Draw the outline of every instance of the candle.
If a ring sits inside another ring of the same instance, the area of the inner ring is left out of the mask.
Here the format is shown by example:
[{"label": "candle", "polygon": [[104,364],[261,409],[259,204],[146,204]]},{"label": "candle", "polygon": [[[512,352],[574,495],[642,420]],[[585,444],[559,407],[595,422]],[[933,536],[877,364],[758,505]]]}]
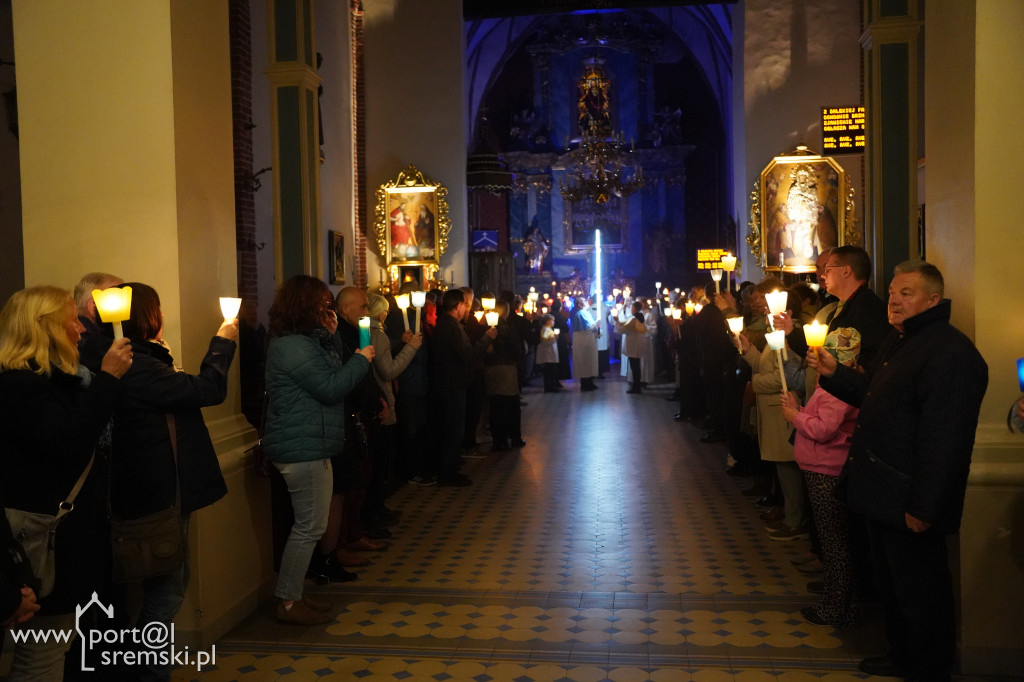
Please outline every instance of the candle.
[{"label": "candle", "polygon": [[730,277],[736,266],[737,258],[730,253],[721,257],[721,265],[726,274],[726,290],[730,292]]},{"label": "candle", "polygon": [[727,322],[730,330],[737,338],[737,342],[739,336],[743,330],[744,326],[744,322],[742,317],[739,316],[727,318]]},{"label": "candle", "polygon": [[695,305],[693,301],[688,300],[685,304],[685,308],[687,315],[693,315],[695,310]]},{"label": "candle", "polygon": [[673,308],[672,311],[672,318],[675,320],[680,320],[682,317],[682,310],[678,308]]},{"label": "candle", "polygon": [[784,365],[782,353],[785,345],[785,332],[782,330],[776,330],[776,331],[766,334],[765,338],[770,349],[776,352],[781,382],[783,388],[783,392],[788,392],[784,371]]},{"label": "candle", "polygon": [[223,317],[225,323],[229,323],[237,318],[242,300],[241,298],[225,297],[219,297],[220,305]]},{"label": "candle", "polygon": [[825,339],[828,333],[828,325],[822,324],[815,320],[810,324],[803,327],[807,345],[812,348],[822,347],[825,343]]},{"label": "candle", "polygon": [[361,349],[371,344],[370,337],[370,317],[360,317],[358,321],[359,335],[359,345]]},{"label": "candle", "polygon": [[660,290],[662,287],[662,283],[659,281],[657,281],[655,285],[656,290]]},{"label": "candle", "polygon": [[396,296],[396,305],[402,312],[402,316],[406,331],[410,330],[408,317],[407,314],[407,310],[410,305],[410,299],[409,294],[403,294]]},{"label": "candle", "polygon": [[473,312],[475,317],[478,322],[481,322],[484,316],[485,312],[481,310]]},{"label": "candle", "polygon": [[780,314],[785,312],[788,299],[788,292],[776,290],[765,295],[766,300],[769,310],[772,315]]},{"label": "candle", "polygon": [[485,313],[484,316],[486,320],[486,324],[490,327],[494,327],[498,324],[499,318],[499,314],[495,311],[492,310]]},{"label": "candle", "polygon": [[421,327],[422,309],[425,305],[426,299],[426,291],[415,291],[411,293],[411,300],[412,304],[417,310],[416,316],[415,331],[417,334],[421,332]]},{"label": "candle", "polygon": [[484,310],[489,311],[494,308],[496,303],[496,299],[492,297],[482,297],[481,300],[481,304]]},{"label": "candle", "polygon": [[123,338],[122,321],[129,319],[131,307],[131,287],[125,286],[123,287],[112,287],[104,290],[94,289],[92,295],[99,315],[102,321],[112,323],[114,328],[115,339]]},{"label": "candle", "polygon": [[554,328],[554,333],[557,337],[560,333],[560,329],[558,328]]},{"label": "candle", "polygon": [[547,306],[542,306],[541,309],[541,313],[543,314],[547,314],[549,309]]},{"label": "candle", "polygon": [[694,312],[698,314],[702,311],[703,307],[703,304],[697,303],[694,307]]},{"label": "candle", "polygon": [[723,269],[716,268],[711,270],[711,275],[715,285],[716,294],[720,293],[720,282],[722,278],[723,273]]}]

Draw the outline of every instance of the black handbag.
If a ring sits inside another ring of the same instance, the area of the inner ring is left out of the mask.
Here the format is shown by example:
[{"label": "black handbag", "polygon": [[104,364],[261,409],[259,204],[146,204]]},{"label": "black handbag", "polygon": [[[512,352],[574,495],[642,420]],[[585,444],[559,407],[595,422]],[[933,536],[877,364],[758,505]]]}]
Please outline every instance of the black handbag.
[{"label": "black handbag", "polygon": [[180,485],[178,479],[176,425],[172,414],[166,414],[175,465],[175,501],[172,507],[135,519],[121,519],[112,514],[109,495],[107,500],[113,560],[113,581],[118,582],[128,582],[168,574],[178,569],[186,559],[187,547],[180,506]]},{"label": "black handbag", "polygon": [[274,475],[278,471],[262,445],[262,440],[265,434],[265,425],[268,406],[268,395],[264,389],[263,395],[260,422],[257,433],[258,437],[257,441],[252,447],[245,451],[247,453],[252,453],[253,466],[258,476],[268,478]]}]

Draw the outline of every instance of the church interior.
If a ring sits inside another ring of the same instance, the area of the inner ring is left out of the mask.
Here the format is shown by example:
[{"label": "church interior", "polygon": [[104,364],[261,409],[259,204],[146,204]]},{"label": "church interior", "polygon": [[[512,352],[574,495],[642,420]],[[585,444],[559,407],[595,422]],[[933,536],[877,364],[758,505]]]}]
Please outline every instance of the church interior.
[{"label": "church interior", "polygon": [[[0,301],[27,285],[52,284],[71,289],[82,273],[101,271],[148,283],[161,292],[165,336],[185,370],[198,366],[219,316],[218,296],[239,296],[251,324],[264,324],[277,286],[296,273],[380,293],[470,285],[478,292],[565,294],[712,287],[702,250],[736,256],[735,282],[777,274],[792,282],[813,279],[813,258],[827,245],[863,245],[874,262],[870,287],[884,297],[897,262],[925,258],[943,272],[956,326],[972,340],[991,368],[972,459],[962,531],[949,539],[958,610],[958,660],[963,679],[1024,679],[1024,440],[1007,430],[1007,409],[1024,391],[1015,371],[1024,336],[1024,268],[1020,266],[1015,174],[981,175],[1024,155],[1024,133],[1013,122],[1024,105],[1024,4],[1014,0],[591,0],[0,0],[0,80],[6,126],[0,127]],[[756,509],[726,473],[724,448],[699,442],[699,429],[673,422],[668,383],[631,402],[617,375],[593,395],[543,395],[535,385],[523,391],[524,449],[471,462],[472,490],[402,487],[388,503],[403,514],[390,549],[359,570],[360,581],[315,588],[337,607],[327,627],[299,629],[275,624],[268,606],[275,576],[273,495],[248,453],[256,439],[235,365],[227,402],[203,410],[230,493],[192,518],[192,581],[176,634],[195,651],[217,647],[218,664],[209,671],[178,669],[175,680],[735,680],[739,682],[866,679],[855,663],[882,645],[879,618],[842,632],[802,622],[807,578],[791,561],[806,547],[765,541]],[[796,193],[798,182],[820,200],[808,219],[814,235],[798,248],[775,225],[776,192]],[[866,111],[864,149],[825,154],[823,110],[849,107]],[[818,158],[816,181],[770,173],[769,168]]]}]

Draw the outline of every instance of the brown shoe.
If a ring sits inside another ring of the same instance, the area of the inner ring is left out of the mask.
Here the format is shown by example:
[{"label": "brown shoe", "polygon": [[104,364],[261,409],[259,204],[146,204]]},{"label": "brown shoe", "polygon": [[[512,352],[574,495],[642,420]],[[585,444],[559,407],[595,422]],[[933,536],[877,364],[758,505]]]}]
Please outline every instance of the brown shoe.
[{"label": "brown shoe", "polygon": [[327,602],[319,601],[312,598],[306,595],[304,595],[301,600],[304,605],[314,611],[321,613],[326,613],[332,610],[333,605]]},{"label": "brown shoe", "polygon": [[341,549],[337,549],[334,554],[336,563],[345,567],[354,567],[365,566],[370,563],[369,559],[359,554]]},{"label": "brown shoe", "polygon": [[350,551],[357,552],[383,551],[389,547],[389,542],[382,540],[374,540],[364,536],[357,541],[346,545],[346,549]]},{"label": "brown shoe", "polygon": [[331,622],[332,618],[326,614],[315,611],[305,605],[302,600],[294,602],[289,610],[285,608],[283,600],[279,600],[277,606],[276,612],[277,620],[282,623],[306,626],[322,625]]}]

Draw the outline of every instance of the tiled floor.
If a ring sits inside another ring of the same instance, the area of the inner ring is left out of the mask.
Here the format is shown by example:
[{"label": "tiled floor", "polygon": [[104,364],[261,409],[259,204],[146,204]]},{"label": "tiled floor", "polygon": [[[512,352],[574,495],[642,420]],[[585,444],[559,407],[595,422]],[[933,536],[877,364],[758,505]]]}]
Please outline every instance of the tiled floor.
[{"label": "tiled floor", "polygon": [[677,404],[664,401],[669,385],[632,397],[618,377],[600,384],[602,390],[582,395],[571,381],[563,394],[544,394],[528,387],[523,413],[526,448],[468,462],[464,469],[476,483],[467,489],[405,487],[388,504],[404,513],[392,547],[360,571],[359,582],[311,589],[310,593],[335,603],[334,621],[322,628],[296,628],[275,623],[269,604],[217,644],[218,668],[193,679],[218,680],[466,680],[692,681],[780,682],[865,679],[855,668],[862,655],[882,652],[876,616],[868,608],[864,627],[842,632],[807,624],[798,609],[810,603],[804,576],[788,560],[806,549],[806,542],[783,543],[768,541],[755,507],[739,493],[744,482],[724,475],[725,448],[699,443],[695,426],[671,422]]}]

